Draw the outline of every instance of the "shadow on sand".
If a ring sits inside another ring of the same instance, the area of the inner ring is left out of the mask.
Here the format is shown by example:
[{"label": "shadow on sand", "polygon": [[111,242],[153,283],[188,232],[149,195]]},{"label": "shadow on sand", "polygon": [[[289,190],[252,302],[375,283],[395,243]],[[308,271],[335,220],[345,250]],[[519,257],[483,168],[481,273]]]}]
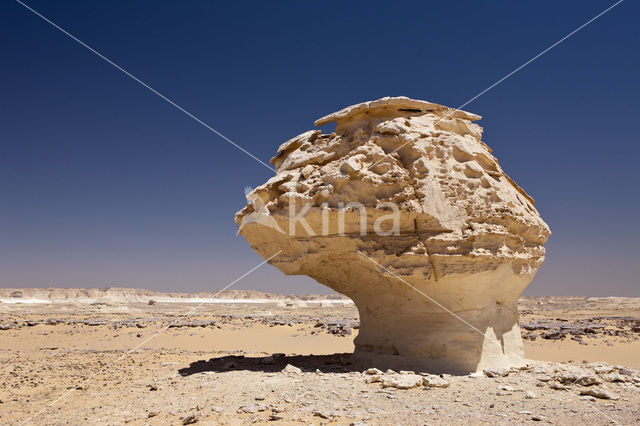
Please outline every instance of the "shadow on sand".
[{"label": "shadow on sand", "polygon": [[289,363],[305,372],[314,372],[318,370],[324,373],[344,373],[354,371],[364,371],[367,367],[353,358],[353,354],[344,353],[342,354],[320,355],[301,355],[287,356],[278,353],[273,356],[263,357],[225,356],[192,362],[189,367],[178,370],[179,374],[186,376],[203,372],[223,372],[243,370],[262,372],[281,372]]}]

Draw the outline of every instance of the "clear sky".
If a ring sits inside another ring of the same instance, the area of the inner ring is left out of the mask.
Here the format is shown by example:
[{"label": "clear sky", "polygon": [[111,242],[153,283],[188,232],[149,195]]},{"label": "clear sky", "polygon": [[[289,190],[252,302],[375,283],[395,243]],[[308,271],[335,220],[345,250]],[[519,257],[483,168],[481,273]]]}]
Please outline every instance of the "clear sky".
[{"label": "clear sky", "polygon": [[[245,203],[243,187],[263,184],[271,172],[20,5],[6,0],[0,6],[0,287],[135,287],[176,291],[216,291],[263,260],[237,235],[233,216]],[[349,105],[386,96],[407,96],[457,107],[614,3],[610,1],[305,2],[113,1],[105,2],[24,0],[30,6],[266,162],[282,142],[313,127],[313,120]],[[554,233],[547,245],[547,259],[525,295],[607,295],[640,296],[639,260],[640,177],[639,109],[640,81],[640,4],[627,0],[464,108],[483,116],[484,138],[508,174],[536,199],[536,206]],[[286,277],[268,264],[238,283],[236,287],[278,292],[323,292],[329,290],[306,277]]]}]

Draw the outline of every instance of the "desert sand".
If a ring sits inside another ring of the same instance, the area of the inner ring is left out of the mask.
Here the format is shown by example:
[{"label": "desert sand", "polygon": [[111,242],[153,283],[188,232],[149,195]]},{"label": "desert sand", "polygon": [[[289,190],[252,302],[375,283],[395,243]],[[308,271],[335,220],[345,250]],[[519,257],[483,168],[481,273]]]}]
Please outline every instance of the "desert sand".
[{"label": "desert sand", "polygon": [[[640,422],[640,299],[625,298],[520,298],[519,308],[526,360],[521,368],[487,370],[483,373],[457,376],[422,371],[387,372],[386,365],[364,364],[351,356],[360,321],[355,305],[337,296],[289,297],[229,291],[223,299],[211,300],[201,295],[164,294],[114,289],[86,293],[68,290],[24,291],[21,298],[9,298],[6,290],[0,296],[0,424],[17,424],[241,424],[272,422],[279,424],[379,424],[526,423],[534,421],[562,424],[632,424]],[[135,300],[129,303],[122,302],[123,293]],[[151,306],[148,302],[149,293],[158,300]]]}]

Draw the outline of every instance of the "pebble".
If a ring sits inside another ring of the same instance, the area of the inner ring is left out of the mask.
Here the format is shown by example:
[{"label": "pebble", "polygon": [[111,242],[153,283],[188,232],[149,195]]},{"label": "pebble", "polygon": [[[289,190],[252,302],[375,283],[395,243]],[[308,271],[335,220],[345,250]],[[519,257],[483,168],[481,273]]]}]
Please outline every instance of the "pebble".
[{"label": "pebble", "polygon": [[610,366],[598,366],[594,368],[595,373],[598,374],[604,374],[611,373],[614,369],[614,367]]},{"label": "pebble", "polygon": [[250,413],[252,414],[258,412],[264,411],[268,409],[268,407],[264,405],[260,404],[250,404],[252,405],[240,406],[239,411],[246,413]]},{"label": "pebble", "polygon": [[544,421],[545,419],[545,417],[540,415],[533,415],[531,418],[531,420],[536,421]]},{"label": "pebble", "polygon": [[401,389],[409,389],[417,387],[422,385],[424,379],[422,376],[413,374],[398,374],[394,375],[389,375],[381,376],[380,380],[382,383],[383,388],[389,387]]},{"label": "pebble", "polygon": [[198,420],[197,416],[193,415],[190,415],[182,419],[182,424],[185,425],[193,424],[198,422]]},{"label": "pebble", "polygon": [[505,368],[496,368],[492,369],[484,369],[483,371],[486,376],[492,378],[509,376],[508,375],[510,372],[510,370]]},{"label": "pebble", "polygon": [[364,374],[369,375],[380,375],[384,373],[380,370],[376,368],[368,368],[364,373]]},{"label": "pebble", "polygon": [[430,374],[423,374],[423,380],[422,384],[427,387],[446,388],[450,386],[450,382],[438,376]]},{"label": "pebble", "polygon": [[618,368],[619,374],[627,376],[632,376],[633,372],[630,369],[623,367]]},{"label": "pebble", "polygon": [[614,394],[606,389],[595,387],[590,388],[579,391],[581,395],[589,395],[601,399],[608,399],[615,400],[619,399],[619,396]]},{"label": "pebble", "polygon": [[584,376],[575,381],[574,383],[580,385],[585,386],[589,386],[602,383],[602,380],[595,376]]},{"label": "pebble", "polygon": [[368,384],[377,382],[381,380],[381,376],[379,375],[371,375],[366,377],[365,378],[365,383],[367,383]]},{"label": "pebble", "polygon": [[585,386],[589,386],[602,383],[602,381],[595,375],[582,371],[563,371],[555,376],[555,379],[559,382],[563,384],[575,384]]},{"label": "pebble", "polygon": [[610,374],[604,374],[601,376],[604,381],[609,382],[626,382],[629,380],[628,376],[625,376],[621,374],[612,373]]},{"label": "pebble", "polygon": [[325,419],[329,419],[334,416],[334,413],[333,413],[326,411],[318,410],[314,410],[313,412],[314,416],[316,416]]},{"label": "pebble", "polygon": [[525,395],[525,399],[535,399],[537,396],[534,392],[530,391],[527,391]]},{"label": "pebble", "polygon": [[282,371],[286,373],[297,374],[301,374],[302,372],[302,370],[301,369],[290,364],[287,364],[283,370]]}]

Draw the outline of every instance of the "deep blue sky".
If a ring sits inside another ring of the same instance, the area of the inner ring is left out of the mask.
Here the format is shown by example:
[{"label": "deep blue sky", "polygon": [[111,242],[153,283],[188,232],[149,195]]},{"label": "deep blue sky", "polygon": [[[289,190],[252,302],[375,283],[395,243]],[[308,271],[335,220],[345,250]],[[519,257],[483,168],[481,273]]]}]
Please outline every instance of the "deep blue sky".
[{"label": "deep blue sky", "polygon": [[[0,287],[88,286],[123,286],[179,291],[215,291],[262,261],[236,233],[233,216],[244,204],[243,187],[260,185],[273,173],[13,1],[0,4]],[[614,1],[448,2],[148,2],[134,1],[84,2],[27,0],[27,4],[267,162],[281,142],[313,127],[314,119],[352,104],[381,97],[403,95],[456,107],[608,7]],[[553,231],[545,263],[525,295],[639,295],[640,142],[639,137],[640,53],[639,4],[628,0],[463,109],[483,115],[484,137],[505,170],[536,199],[536,206]],[[327,289],[305,277],[286,277],[268,264],[236,286],[276,292],[323,292]]]}]

